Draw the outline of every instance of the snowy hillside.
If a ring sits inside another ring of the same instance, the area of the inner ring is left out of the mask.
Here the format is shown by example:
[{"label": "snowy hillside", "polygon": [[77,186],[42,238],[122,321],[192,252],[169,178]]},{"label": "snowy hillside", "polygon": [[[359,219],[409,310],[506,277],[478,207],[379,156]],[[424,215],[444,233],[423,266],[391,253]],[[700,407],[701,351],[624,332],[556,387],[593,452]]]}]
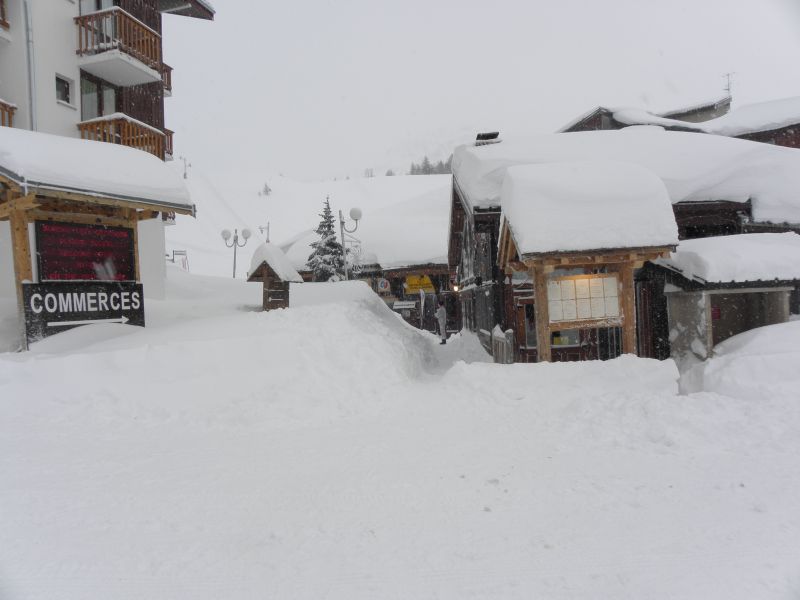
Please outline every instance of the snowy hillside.
[{"label": "snowy hillside", "polygon": [[[324,199],[329,196],[335,215],[340,209],[346,217],[351,207],[359,206],[365,214],[356,236],[365,239],[384,240],[387,230],[385,220],[381,218],[387,207],[427,197],[444,199],[442,215],[449,214],[450,175],[377,177],[323,182],[300,182],[281,176],[265,177],[261,184],[236,182],[223,187],[196,170],[190,170],[187,185],[197,209],[197,218],[178,216],[176,225],[166,230],[167,252],[170,256],[173,250],[187,250],[190,271],[199,274],[225,276],[231,275],[233,251],[225,246],[220,236],[221,229],[250,228],[254,235],[245,248],[239,250],[238,277],[244,277],[253,252],[266,238],[266,232],[258,229],[270,225],[270,241],[282,244],[303,231],[316,228]],[[406,244],[417,235],[413,230],[404,232],[390,229],[396,240],[398,235],[405,236],[399,243]],[[432,242],[446,248],[446,230],[441,234],[439,226]],[[257,195],[265,181],[271,189],[270,195]],[[302,254],[308,255],[310,250],[303,249]],[[434,251],[437,256],[444,252]]]},{"label": "snowy hillside", "polygon": [[800,592],[796,558],[800,533],[800,475],[795,467],[800,449],[800,409],[795,401],[765,398],[756,403],[707,393],[678,397],[675,364],[627,357],[608,362],[497,365],[462,361],[474,355],[475,338],[457,337],[441,348],[434,337],[408,327],[360,283],[306,285],[291,309],[257,313],[260,285],[169,271],[168,300],[148,302],[148,329],[110,325],[79,328],[44,341],[27,354],[0,354],[0,597],[31,599],[248,598],[337,599],[475,599],[720,598],[739,600],[793,598]]}]

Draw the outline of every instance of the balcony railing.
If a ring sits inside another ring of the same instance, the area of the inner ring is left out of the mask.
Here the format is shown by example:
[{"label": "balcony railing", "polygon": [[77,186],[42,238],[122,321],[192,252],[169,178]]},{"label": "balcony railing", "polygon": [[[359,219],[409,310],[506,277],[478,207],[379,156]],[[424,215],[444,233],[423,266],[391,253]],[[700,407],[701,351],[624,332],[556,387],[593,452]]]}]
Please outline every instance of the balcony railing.
[{"label": "balcony railing", "polygon": [[16,106],[7,102],[0,100],[0,126],[13,127],[13,117],[16,110]]},{"label": "balcony railing", "polygon": [[6,0],[0,0],[0,27],[6,30],[10,29],[10,25],[7,19],[6,4]]},{"label": "balcony railing", "polygon": [[168,129],[164,129],[165,139],[165,158],[171,160],[174,155],[173,148],[173,140],[174,132]]},{"label": "balcony railing", "polygon": [[118,50],[135,58],[156,71],[161,71],[161,37],[157,32],[118,7],[108,9],[76,17],[75,21],[78,27],[78,45],[77,54],[81,56],[93,55],[112,50]]},{"label": "balcony railing", "polygon": [[129,117],[121,113],[116,113],[108,116],[82,122],[78,124],[82,139],[107,142],[124,145],[148,152],[163,160],[165,156],[166,135],[161,131]]},{"label": "balcony railing", "polygon": [[171,95],[172,91],[172,73],[173,69],[172,67],[162,63],[161,69],[161,73],[163,84],[164,90],[166,95]]}]

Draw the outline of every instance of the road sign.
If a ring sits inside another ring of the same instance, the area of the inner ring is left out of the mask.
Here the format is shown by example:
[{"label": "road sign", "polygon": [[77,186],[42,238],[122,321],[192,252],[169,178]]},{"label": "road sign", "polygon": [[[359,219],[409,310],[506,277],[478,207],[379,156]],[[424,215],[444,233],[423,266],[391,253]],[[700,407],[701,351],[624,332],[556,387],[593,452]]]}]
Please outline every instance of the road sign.
[{"label": "road sign", "polygon": [[116,323],[145,326],[143,289],[141,284],[132,282],[92,281],[52,281],[38,284],[23,284],[23,294],[26,332],[28,344],[77,326],[98,323]]}]

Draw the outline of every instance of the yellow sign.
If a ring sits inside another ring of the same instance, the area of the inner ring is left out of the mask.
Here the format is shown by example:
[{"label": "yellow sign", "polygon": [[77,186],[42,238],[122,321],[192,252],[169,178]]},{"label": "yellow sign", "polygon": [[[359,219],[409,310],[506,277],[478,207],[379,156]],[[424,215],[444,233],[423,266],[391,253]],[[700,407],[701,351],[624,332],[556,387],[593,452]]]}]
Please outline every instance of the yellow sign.
[{"label": "yellow sign", "polygon": [[418,294],[421,290],[425,293],[435,293],[435,289],[429,276],[425,275],[419,276],[408,275],[405,280],[404,286],[406,294]]}]

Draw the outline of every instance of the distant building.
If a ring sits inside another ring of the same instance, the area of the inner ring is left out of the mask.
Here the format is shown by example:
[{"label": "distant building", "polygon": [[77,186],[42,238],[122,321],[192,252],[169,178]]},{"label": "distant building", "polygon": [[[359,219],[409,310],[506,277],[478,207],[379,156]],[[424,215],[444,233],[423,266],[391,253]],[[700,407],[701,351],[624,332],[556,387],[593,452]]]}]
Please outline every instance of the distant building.
[{"label": "distant building", "polygon": [[634,107],[597,107],[572,121],[560,129],[560,133],[603,130],[616,130],[638,125],[656,125],[668,130],[714,134],[800,149],[800,97],[792,97],[742,106],[732,111],[730,109],[731,97],[727,96],[711,102],[658,114]]}]

